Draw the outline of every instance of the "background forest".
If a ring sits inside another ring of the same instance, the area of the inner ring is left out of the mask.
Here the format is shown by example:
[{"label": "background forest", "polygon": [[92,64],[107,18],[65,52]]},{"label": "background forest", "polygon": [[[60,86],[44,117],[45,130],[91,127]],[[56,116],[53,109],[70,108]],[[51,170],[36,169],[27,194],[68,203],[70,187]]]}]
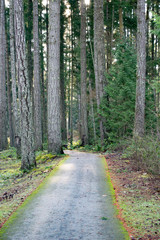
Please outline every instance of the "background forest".
[{"label": "background forest", "polygon": [[143,167],[151,172],[158,173],[159,169],[160,147],[159,148],[160,134],[160,14],[160,4],[158,0],[124,0],[93,0],[88,1],[62,0],[53,1],[31,0],[12,0],[8,1],[0,0],[0,150],[4,150],[9,146],[17,148],[17,155],[22,157],[21,169],[27,169],[35,165],[35,151],[45,149],[53,153],[62,153],[62,145],[67,145],[72,149],[79,146],[85,146],[86,150],[104,151],[123,150],[125,155],[136,160],[138,169]]}]

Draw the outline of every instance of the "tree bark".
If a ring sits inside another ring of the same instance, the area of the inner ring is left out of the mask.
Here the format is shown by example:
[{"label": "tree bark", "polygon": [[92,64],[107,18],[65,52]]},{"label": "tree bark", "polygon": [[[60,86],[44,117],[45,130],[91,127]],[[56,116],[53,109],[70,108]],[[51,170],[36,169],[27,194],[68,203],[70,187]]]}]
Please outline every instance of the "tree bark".
[{"label": "tree bark", "polygon": [[[27,41],[28,39],[27,44],[27,49],[28,53],[27,51],[28,57],[27,55],[28,64],[27,62],[28,66],[28,75],[30,87],[30,92],[32,100],[33,98],[33,62],[32,45],[32,37],[33,23],[32,19],[33,13],[33,5],[32,0],[27,0],[28,2],[27,17],[28,25],[28,29],[27,36],[28,34]],[[34,3],[34,0],[33,1]]]},{"label": "tree bark", "polygon": [[65,92],[65,84],[64,67],[64,35],[65,31],[64,22],[64,4],[62,0],[61,1],[61,21],[60,38],[61,43],[60,46],[60,79],[61,97],[61,121],[62,127],[61,125],[62,133],[62,140],[65,141],[67,140],[66,120],[66,108],[65,97],[66,99]]},{"label": "tree bark", "polygon": [[89,78],[89,91],[90,103],[91,113],[91,117],[93,126],[94,140],[95,145],[96,143],[97,138],[96,135],[96,128],[95,121],[94,112],[93,97],[92,91],[91,78]]},{"label": "tree bark", "polygon": [[5,9],[4,0],[0,0],[0,150],[2,150],[6,148],[7,144],[7,140],[6,125],[6,76],[5,71],[6,63],[5,65],[6,58],[5,60],[6,54],[6,48],[5,29]]},{"label": "tree bark", "polygon": [[82,145],[84,145],[88,144],[88,128],[87,109],[87,82],[86,63],[86,8],[84,0],[81,0],[81,27],[80,38],[81,56],[81,132],[82,130],[81,137]]},{"label": "tree bark", "polygon": [[144,134],[145,128],[144,124],[145,120],[145,92],[146,72],[146,28],[145,9],[145,0],[138,0],[137,5],[137,32],[137,75],[136,94],[136,101],[135,116],[135,120],[134,135],[142,137]]},{"label": "tree bark", "polygon": [[62,142],[61,137],[61,120],[60,93],[60,0],[50,0],[49,3],[49,66],[48,87],[48,149],[50,152],[57,153],[61,153]]},{"label": "tree bark", "polygon": [[19,116],[17,100],[17,87],[16,70],[16,64],[15,47],[15,41],[14,24],[14,9],[13,0],[10,0],[10,36],[10,56],[11,68],[11,72],[12,90],[12,102],[13,114],[14,132],[14,140],[16,136],[19,136],[20,138],[20,129],[19,124],[20,126]]},{"label": "tree bark", "polygon": [[16,47],[17,63],[17,67],[19,90],[20,111],[21,129],[21,169],[28,169],[36,165],[35,159],[34,148],[33,126],[32,109],[31,97],[30,90],[30,86],[29,82],[27,65],[26,50],[25,33],[24,20],[24,16],[23,1],[21,0],[15,0],[14,3],[14,12],[15,18],[14,16],[15,22],[14,21],[15,29],[15,39]]},{"label": "tree bark", "polygon": [[38,17],[38,0],[34,0],[33,3],[33,30],[34,48],[34,120],[35,138],[35,150],[42,149],[42,122],[41,103],[41,98],[40,79],[40,69],[39,46],[39,36]]},{"label": "tree bark", "polygon": [[[104,37],[104,19],[103,4],[103,0],[95,0],[94,3],[94,65],[95,75],[96,89],[96,93],[97,107],[98,111],[99,111],[101,100],[103,96],[103,91],[105,76],[105,56]],[[102,118],[99,115],[100,132],[101,142],[102,146],[104,142],[104,128]]]},{"label": "tree bark", "polygon": [[8,109],[9,125],[9,130],[10,142],[10,146],[13,147],[15,146],[14,141],[14,133],[13,120],[12,109],[12,105],[11,88],[10,74],[9,59],[9,54],[7,40],[6,42],[6,71],[7,87],[7,93],[8,105]]}]

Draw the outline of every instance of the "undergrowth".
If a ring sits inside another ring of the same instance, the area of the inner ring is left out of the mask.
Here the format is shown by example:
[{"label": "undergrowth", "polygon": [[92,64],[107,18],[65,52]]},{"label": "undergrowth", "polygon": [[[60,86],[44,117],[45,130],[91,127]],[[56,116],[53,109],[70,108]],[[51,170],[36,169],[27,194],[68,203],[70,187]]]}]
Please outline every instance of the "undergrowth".
[{"label": "undergrowth", "polygon": [[160,172],[160,140],[156,138],[153,138],[153,136],[146,136],[142,138],[134,138],[131,140],[130,140],[129,144],[125,149],[123,152],[122,158],[128,158],[133,160],[138,171],[139,170],[143,169],[146,171],[153,174],[159,174]]}]

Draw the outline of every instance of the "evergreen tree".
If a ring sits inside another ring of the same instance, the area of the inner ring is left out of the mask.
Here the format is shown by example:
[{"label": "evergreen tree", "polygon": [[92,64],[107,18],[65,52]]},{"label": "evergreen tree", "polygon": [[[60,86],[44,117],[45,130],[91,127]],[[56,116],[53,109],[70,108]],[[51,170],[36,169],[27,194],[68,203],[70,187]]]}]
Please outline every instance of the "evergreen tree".
[{"label": "evergreen tree", "polygon": [[144,124],[145,118],[145,95],[146,75],[146,27],[145,8],[145,0],[138,0],[137,5],[137,76],[136,95],[136,99],[135,118],[135,123],[134,132],[135,136],[143,136],[144,134],[145,128]]},{"label": "evergreen tree", "polygon": [[14,3],[14,12],[15,18],[14,16],[15,22],[14,21],[15,31],[15,41],[16,45],[17,65],[17,70],[19,89],[20,114],[21,124],[21,169],[28,169],[36,165],[34,151],[34,145],[33,128],[33,124],[32,107],[29,81],[26,57],[26,50],[25,33],[24,20],[23,1],[21,0],[15,0]]},{"label": "evergreen tree", "polygon": [[61,120],[60,93],[60,0],[56,0],[54,1],[50,0],[49,3],[49,65],[48,86],[48,149],[50,152],[57,153],[61,153],[62,142],[61,135]]},{"label": "evergreen tree", "polygon": [[105,125],[107,133],[107,137],[108,143],[115,143],[120,139],[128,136],[132,136],[132,132],[134,125],[135,100],[136,84],[136,61],[135,48],[131,46],[129,42],[127,43],[119,44],[116,49],[115,56],[116,61],[111,68],[109,72],[106,76],[107,78],[107,87],[105,87],[105,94],[101,105],[102,113],[104,117],[105,121]]},{"label": "evergreen tree", "polygon": [[34,120],[35,138],[35,149],[42,149],[42,122],[41,103],[41,99],[40,80],[40,67],[39,48],[39,37],[38,18],[38,0],[34,0],[33,5],[33,30],[34,48]]},{"label": "evergreen tree", "polygon": [[6,76],[5,71],[6,63],[5,65],[6,57],[6,45],[5,26],[5,7],[4,0],[0,0],[0,150],[2,150],[6,148],[7,144],[7,140],[6,123]]}]

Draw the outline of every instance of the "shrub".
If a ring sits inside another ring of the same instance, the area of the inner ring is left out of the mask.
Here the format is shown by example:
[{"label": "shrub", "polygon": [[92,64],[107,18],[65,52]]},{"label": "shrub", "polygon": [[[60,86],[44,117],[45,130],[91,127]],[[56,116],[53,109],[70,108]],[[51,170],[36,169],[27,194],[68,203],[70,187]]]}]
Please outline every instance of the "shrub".
[{"label": "shrub", "polygon": [[148,172],[155,174],[159,174],[160,172],[160,141],[159,139],[152,136],[146,136],[143,138],[133,138],[129,146],[126,148],[122,157],[132,158],[131,159],[135,162],[137,170],[144,169]]}]

